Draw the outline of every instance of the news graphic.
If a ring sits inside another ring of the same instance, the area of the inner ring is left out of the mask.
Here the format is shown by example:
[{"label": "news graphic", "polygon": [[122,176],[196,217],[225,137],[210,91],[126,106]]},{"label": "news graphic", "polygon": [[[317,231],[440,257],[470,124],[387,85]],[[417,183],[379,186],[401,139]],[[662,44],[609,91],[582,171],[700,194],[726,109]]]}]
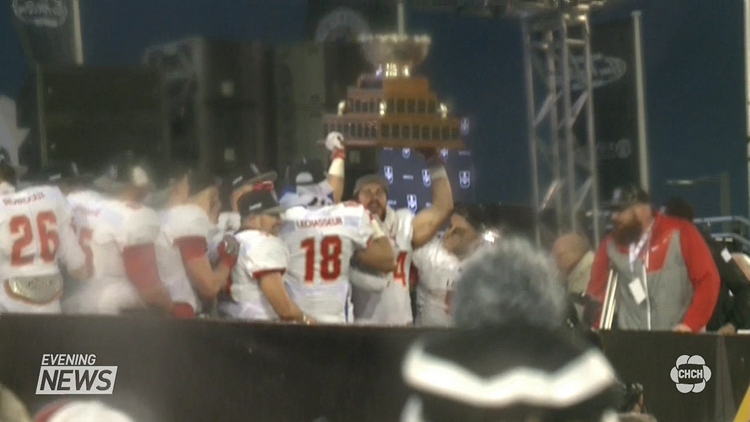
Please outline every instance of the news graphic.
[{"label": "news graphic", "polygon": [[97,359],[95,354],[43,354],[36,390],[36,395],[109,395],[113,393],[118,366],[96,366]]}]

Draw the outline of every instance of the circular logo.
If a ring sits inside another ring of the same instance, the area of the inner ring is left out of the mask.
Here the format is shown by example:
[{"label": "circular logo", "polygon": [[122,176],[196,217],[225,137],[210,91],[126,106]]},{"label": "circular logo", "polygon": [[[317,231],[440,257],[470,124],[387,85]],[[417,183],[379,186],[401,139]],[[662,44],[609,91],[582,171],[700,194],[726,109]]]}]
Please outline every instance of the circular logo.
[{"label": "circular logo", "polygon": [[331,12],[322,19],[318,24],[315,35],[315,41],[319,43],[323,42],[346,41],[357,41],[359,35],[368,33],[370,32],[368,23],[359,13],[347,7],[339,7]]},{"label": "circular logo", "polygon": [[675,382],[677,390],[685,394],[692,392],[697,393],[702,392],[705,388],[707,383],[711,378],[712,373],[708,366],[706,366],[704,358],[698,355],[691,356],[683,355],[677,358],[675,366],[671,369],[670,376],[673,382]]},{"label": "circular logo", "polygon": [[615,145],[615,150],[617,157],[622,159],[626,158],[630,156],[632,152],[632,148],[630,140],[622,138]]}]

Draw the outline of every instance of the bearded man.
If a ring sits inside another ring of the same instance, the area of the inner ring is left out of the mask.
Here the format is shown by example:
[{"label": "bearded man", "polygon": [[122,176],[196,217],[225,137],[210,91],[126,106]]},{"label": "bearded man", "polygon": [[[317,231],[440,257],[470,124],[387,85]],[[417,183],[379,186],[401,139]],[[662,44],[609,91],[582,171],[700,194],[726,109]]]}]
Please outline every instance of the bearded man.
[{"label": "bearded man", "polygon": [[613,232],[604,240],[596,255],[587,292],[596,302],[603,303],[610,269],[618,276],[616,300],[617,304],[615,326],[621,329],[646,330],[670,330],[682,332],[699,332],[704,330],[712,315],[719,294],[720,279],[710,251],[696,227],[689,222],[664,215],[653,210],[647,193],[638,186],[631,185],[615,189],[612,200],[607,206],[612,213]]}]

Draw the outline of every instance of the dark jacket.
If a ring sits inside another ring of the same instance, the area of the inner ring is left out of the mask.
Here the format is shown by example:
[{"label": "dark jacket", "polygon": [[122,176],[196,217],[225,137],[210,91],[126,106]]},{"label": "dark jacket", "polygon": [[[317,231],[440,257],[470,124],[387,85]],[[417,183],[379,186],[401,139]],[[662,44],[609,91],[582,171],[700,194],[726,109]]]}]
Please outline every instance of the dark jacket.
[{"label": "dark jacket", "polygon": [[718,300],[715,309],[707,326],[707,331],[716,331],[724,325],[730,323],[738,329],[746,329],[750,324],[750,282],[725,247],[715,240],[708,233],[702,233],[711,253],[719,273],[721,283]]}]

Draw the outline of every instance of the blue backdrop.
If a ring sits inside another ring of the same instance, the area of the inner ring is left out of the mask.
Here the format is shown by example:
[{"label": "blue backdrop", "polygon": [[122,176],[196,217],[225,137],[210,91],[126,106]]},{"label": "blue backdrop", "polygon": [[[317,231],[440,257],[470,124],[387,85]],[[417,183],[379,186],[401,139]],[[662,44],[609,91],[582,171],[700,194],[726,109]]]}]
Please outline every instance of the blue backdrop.
[{"label": "blue backdrop", "polygon": [[[744,93],[743,4],[741,0],[659,0],[624,1],[611,15],[627,16],[635,8],[643,11],[647,100],[653,195],[658,202],[675,192],[664,184],[667,179],[705,176],[725,171],[730,172],[733,212],[746,215],[748,210]],[[434,38],[431,53],[419,71],[428,76],[435,91],[459,114],[469,117],[472,123],[470,138],[475,168],[473,186],[479,201],[528,202],[530,189],[519,25],[515,22],[482,20],[445,14],[409,13],[408,24],[411,31],[429,33]],[[150,45],[194,35],[241,40],[255,39],[274,44],[301,41],[305,36],[306,0],[193,0],[188,2],[175,0],[119,0],[103,1],[81,0],[85,59],[91,65],[121,65],[138,63],[144,48]],[[10,1],[0,9],[0,53],[4,59],[0,71],[0,92],[15,98],[27,74],[28,68],[13,28]],[[697,207],[699,214],[718,214],[718,198],[687,192],[689,197],[703,200]]]}]

